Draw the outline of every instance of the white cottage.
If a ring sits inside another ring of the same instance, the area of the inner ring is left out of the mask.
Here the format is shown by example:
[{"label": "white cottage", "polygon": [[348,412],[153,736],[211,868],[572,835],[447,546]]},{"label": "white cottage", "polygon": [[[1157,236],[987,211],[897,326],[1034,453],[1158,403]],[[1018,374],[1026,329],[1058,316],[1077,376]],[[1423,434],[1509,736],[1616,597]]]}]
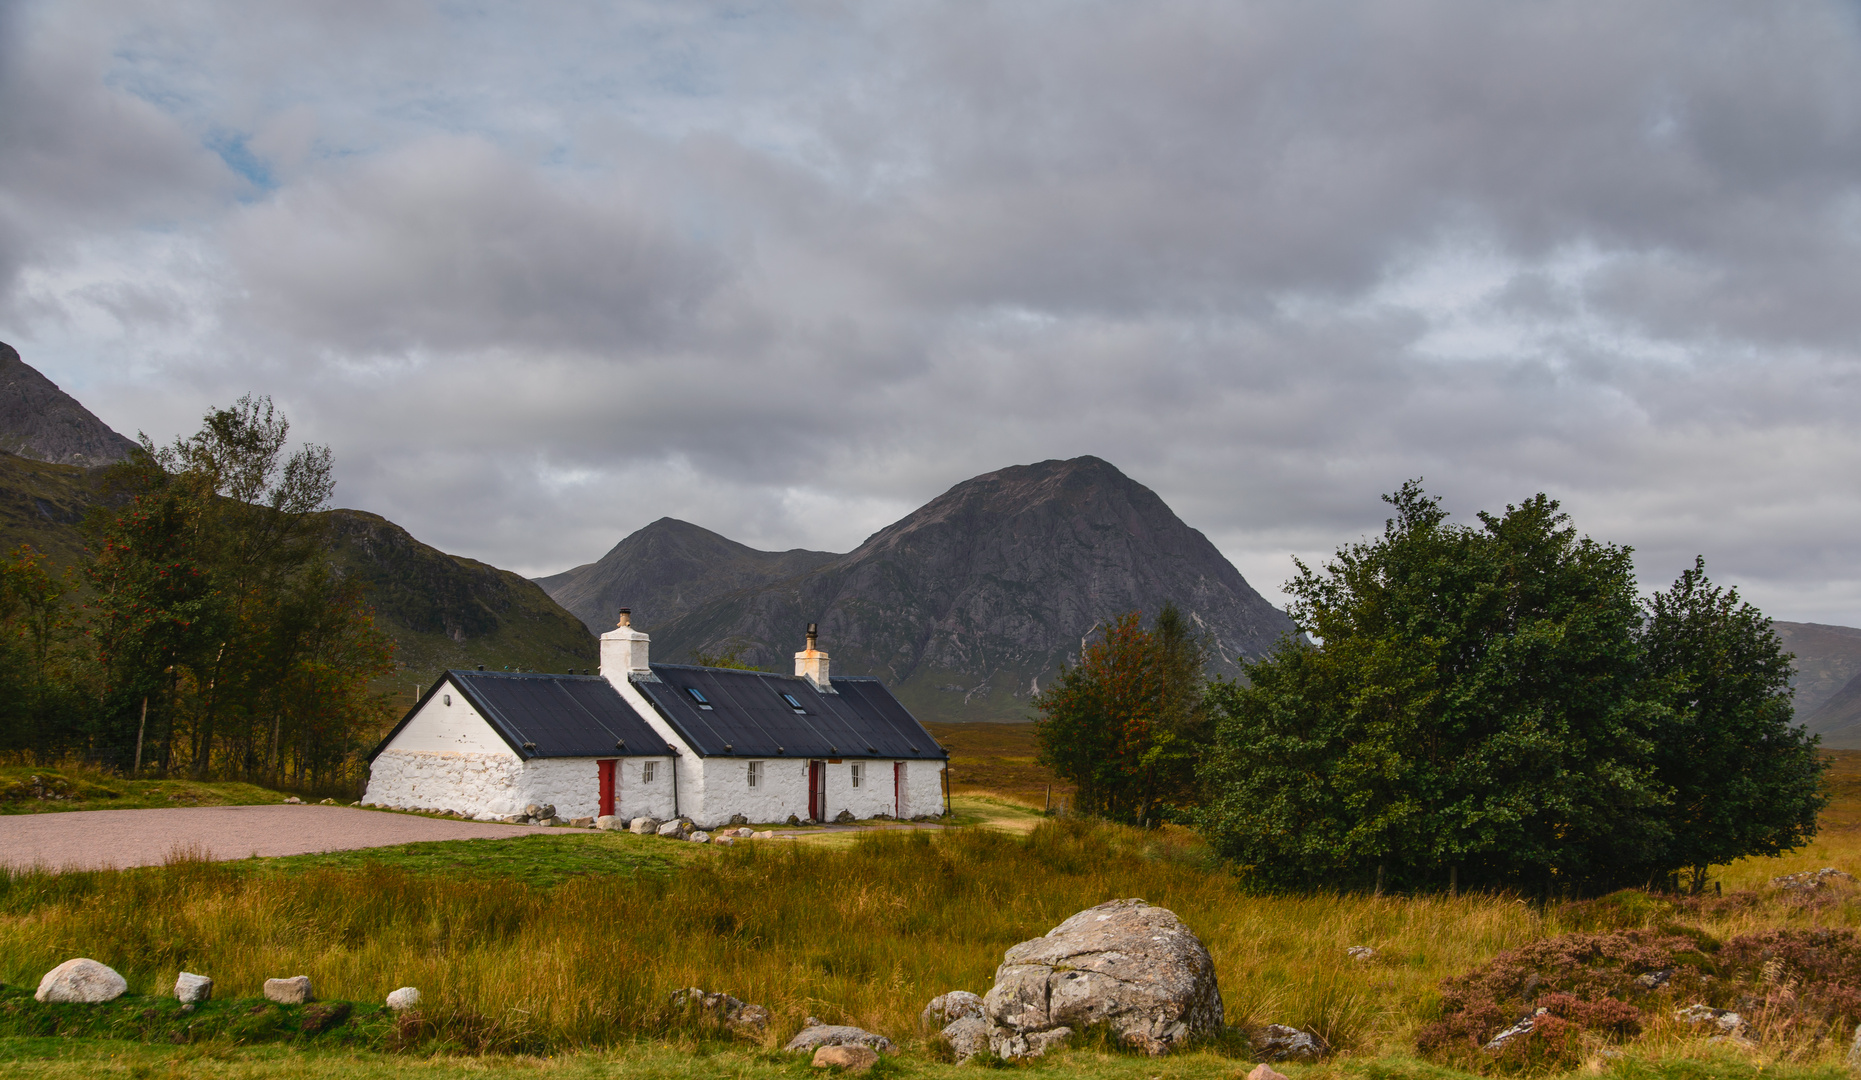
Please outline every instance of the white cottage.
[{"label": "white cottage", "polygon": [[796,675],[649,663],[649,636],[635,629],[623,608],[618,627],[601,638],[601,676],[448,671],[373,754],[366,804],[449,809],[488,820],[521,812],[528,803],[554,803],[559,816],[687,816],[703,828],[719,827],[739,816],[750,821],[831,820],[844,811],[859,819],[943,814],[947,753],[876,678],[833,677],[810,625],[806,651],[796,654]]}]

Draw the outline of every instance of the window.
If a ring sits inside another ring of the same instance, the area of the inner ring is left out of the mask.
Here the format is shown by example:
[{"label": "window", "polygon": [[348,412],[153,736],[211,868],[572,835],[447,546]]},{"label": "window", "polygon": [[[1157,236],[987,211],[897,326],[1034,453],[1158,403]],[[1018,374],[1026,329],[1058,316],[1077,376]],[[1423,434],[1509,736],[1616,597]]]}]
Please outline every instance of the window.
[{"label": "window", "polygon": [[656,761],[647,761],[642,764],[642,782],[646,783],[650,783],[654,781],[656,772]]},{"label": "window", "polygon": [[709,711],[713,709],[712,705],[701,691],[694,687],[687,687],[687,692],[692,698],[701,710]]},{"label": "window", "polygon": [[851,786],[856,789],[862,787],[863,771],[863,765],[860,763],[855,763],[850,766],[851,774]]},{"label": "window", "polygon": [[762,774],[763,761],[752,761],[748,763],[747,780],[748,788],[759,788]]},{"label": "window", "polygon": [[789,693],[783,692],[781,696],[791,708],[794,713],[804,715],[806,714],[806,710],[795,696]]}]

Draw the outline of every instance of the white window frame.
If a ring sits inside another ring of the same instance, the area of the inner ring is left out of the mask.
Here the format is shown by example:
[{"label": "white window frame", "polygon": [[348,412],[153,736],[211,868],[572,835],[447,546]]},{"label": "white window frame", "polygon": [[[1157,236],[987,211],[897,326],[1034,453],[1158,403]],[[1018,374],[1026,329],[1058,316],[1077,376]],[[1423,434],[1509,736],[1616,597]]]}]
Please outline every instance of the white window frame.
[{"label": "white window frame", "polygon": [[856,762],[851,764],[850,768],[851,772],[851,787],[855,789],[861,788],[862,784],[864,769],[863,763]]},{"label": "white window frame", "polygon": [[758,760],[747,762],[747,786],[752,789],[759,788],[762,777],[764,762]]},{"label": "white window frame", "polygon": [[656,778],[656,761],[649,760],[642,763],[642,783],[653,783]]}]

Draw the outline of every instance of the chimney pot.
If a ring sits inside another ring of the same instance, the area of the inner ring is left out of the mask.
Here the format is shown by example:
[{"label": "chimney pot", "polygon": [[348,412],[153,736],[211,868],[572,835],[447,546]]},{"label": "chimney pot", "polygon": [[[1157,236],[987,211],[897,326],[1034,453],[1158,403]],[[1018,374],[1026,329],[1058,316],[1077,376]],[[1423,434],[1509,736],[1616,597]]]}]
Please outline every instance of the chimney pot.
[{"label": "chimney pot", "polygon": [[618,621],[617,625],[620,627],[627,627],[631,625],[630,608],[621,608],[619,611]]}]

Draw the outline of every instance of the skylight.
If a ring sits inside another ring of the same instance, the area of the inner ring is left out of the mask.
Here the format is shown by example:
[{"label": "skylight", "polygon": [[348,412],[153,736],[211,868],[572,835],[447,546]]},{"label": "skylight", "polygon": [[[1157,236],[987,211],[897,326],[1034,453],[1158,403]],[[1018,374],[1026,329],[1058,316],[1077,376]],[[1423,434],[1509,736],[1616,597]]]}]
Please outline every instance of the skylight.
[{"label": "skylight", "polygon": [[780,695],[788,704],[794,713],[804,715],[806,714],[806,710],[795,696],[789,693],[784,692]]},{"label": "skylight", "polygon": [[713,709],[712,705],[701,691],[695,687],[687,687],[687,692],[694,700],[700,709],[709,711]]}]

